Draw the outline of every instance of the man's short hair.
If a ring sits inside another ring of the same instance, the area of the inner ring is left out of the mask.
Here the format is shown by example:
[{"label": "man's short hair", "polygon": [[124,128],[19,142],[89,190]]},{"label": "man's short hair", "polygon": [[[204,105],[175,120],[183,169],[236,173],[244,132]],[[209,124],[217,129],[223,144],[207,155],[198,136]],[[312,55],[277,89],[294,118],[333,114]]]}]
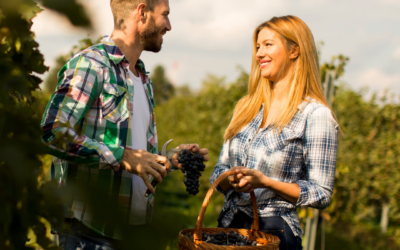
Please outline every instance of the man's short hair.
[{"label": "man's short hair", "polygon": [[150,11],[154,11],[155,5],[157,4],[158,0],[110,0],[110,4],[114,20],[114,24],[115,28],[121,28],[121,26],[131,13],[131,12],[135,10],[140,3],[144,3],[148,8]]}]

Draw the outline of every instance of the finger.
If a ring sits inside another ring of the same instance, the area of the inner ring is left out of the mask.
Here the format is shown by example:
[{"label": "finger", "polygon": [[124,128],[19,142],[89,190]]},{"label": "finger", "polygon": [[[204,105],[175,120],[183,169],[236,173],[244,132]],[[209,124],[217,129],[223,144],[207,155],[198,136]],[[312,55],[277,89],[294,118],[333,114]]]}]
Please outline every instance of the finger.
[{"label": "finger", "polygon": [[165,178],[167,175],[167,171],[166,167],[161,165],[156,162],[150,162],[150,165],[152,169],[150,170],[153,170],[158,173],[160,174],[160,178]]},{"label": "finger", "polygon": [[238,180],[242,178],[244,175],[239,172],[240,173],[236,174],[236,177]]},{"label": "finger", "polygon": [[[150,167],[146,170],[146,174],[150,174],[151,175],[156,179],[158,183],[161,183],[163,178],[161,172],[154,168],[154,169]],[[162,166],[158,164],[155,165],[157,165],[161,168]],[[164,170],[165,172],[165,169]]]},{"label": "finger", "polygon": [[237,177],[237,173],[236,175],[232,175],[232,180],[233,182],[237,182],[241,179]]},{"label": "finger", "polygon": [[252,169],[244,168],[240,168],[240,173],[242,173],[244,175],[254,175],[254,170]]},{"label": "finger", "polygon": [[170,162],[171,161],[167,161],[165,165],[164,163],[166,170],[171,170],[172,166]]},{"label": "finger", "polygon": [[[165,178],[167,173],[166,169],[170,170],[171,169],[171,165],[167,157],[158,155],[153,155],[156,163],[161,163],[156,165],[152,164],[152,167],[162,174],[163,178]],[[160,164],[162,164],[164,165],[164,167],[162,166]],[[162,167],[160,169],[160,166]],[[165,172],[165,176],[164,173],[164,171]],[[164,170],[165,168],[165,171]]]},{"label": "finger", "polygon": [[240,189],[247,185],[248,183],[248,181],[247,180],[243,180],[239,182],[233,182],[231,183],[232,187],[234,187],[236,189]]},{"label": "finger", "polygon": [[250,182],[246,179],[241,179],[238,181],[238,185],[240,188],[245,186]]},{"label": "finger", "polygon": [[197,153],[204,155],[204,156],[208,154],[209,152],[207,148],[201,148],[203,149],[199,149]]},{"label": "finger", "polygon": [[189,150],[191,150],[193,152],[197,152],[201,149],[200,148],[198,144],[189,144]]},{"label": "finger", "polygon": [[205,155],[202,157],[204,157],[203,161],[209,161],[209,156]]},{"label": "finger", "polygon": [[245,185],[244,187],[238,188],[235,190],[238,192],[247,192],[251,189],[252,189],[251,185],[249,184]]},{"label": "finger", "polygon": [[156,162],[161,163],[165,165],[169,162],[167,158],[167,157],[159,155],[153,154],[153,158]]},{"label": "finger", "polygon": [[199,145],[197,144],[182,144],[180,145],[176,148],[183,149],[187,149],[193,152],[197,152],[199,149]]},{"label": "finger", "polygon": [[[159,163],[163,164],[166,170],[171,170],[171,166],[172,167],[171,163],[168,159],[167,157],[163,156],[161,156],[157,155],[157,157],[156,162]],[[165,179],[165,176],[164,177]]]},{"label": "finger", "polygon": [[238,183],[231,183],[232,187],[237,190],[238,189],[240,189],[240,186],[239,188]]},{"label": "finger", "polygon": [[150,181],[146,175],[142,175],[144,176],[140,176],[143,180],[145,184],[149,190],[150,192],[154,193],[155,191],[154,187],[152,186]]}]

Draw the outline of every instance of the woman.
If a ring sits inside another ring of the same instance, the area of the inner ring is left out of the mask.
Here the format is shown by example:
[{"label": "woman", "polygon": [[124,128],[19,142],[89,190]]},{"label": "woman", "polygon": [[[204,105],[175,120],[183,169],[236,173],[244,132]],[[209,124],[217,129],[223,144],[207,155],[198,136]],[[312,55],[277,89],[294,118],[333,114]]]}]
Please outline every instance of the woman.
[{"label": "woman", "polygon": [[260,216],[260,230],[277,236],[281,239],[280,249],[302,249],[301,242],[302,232],[296,210],[300,205],[322,209],[329,205],[333,189],[336,161],[338,126],[336,120],[323,95],[320,78],[317,51],[311,31],[302,20],[294,16],[283,17],[275,17],[257,27],[254,33],[254,44],[252,64],[249,82],[249,94],[241,99],[236,106],[232,120],[224,135],[225,142],[222,148],[219,160],[210,179],[212,184],[220,174],[228,170],[237,169],[237,174],[222,181],[217,189],[225,195],[224,206],[218,219],[219,227],[240,228],[251,228],[252,218],[252,207],[249,193],[254,190]]}]

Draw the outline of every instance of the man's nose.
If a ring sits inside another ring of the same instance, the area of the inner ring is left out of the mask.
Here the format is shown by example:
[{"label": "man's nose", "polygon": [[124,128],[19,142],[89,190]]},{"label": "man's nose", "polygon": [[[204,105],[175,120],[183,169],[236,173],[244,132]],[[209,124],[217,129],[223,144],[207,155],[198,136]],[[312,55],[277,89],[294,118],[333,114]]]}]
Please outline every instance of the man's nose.
[{"label": "man's nose", "polygon": [[172,27],[169,19],[168,18],[166,27],[167,31],[171,31]]}]

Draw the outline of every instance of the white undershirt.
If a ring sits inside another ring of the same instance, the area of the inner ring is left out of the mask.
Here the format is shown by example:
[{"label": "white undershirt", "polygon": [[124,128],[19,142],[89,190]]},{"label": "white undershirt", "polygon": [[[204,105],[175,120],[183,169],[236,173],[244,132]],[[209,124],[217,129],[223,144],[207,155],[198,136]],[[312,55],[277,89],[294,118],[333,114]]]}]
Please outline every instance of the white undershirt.
[{"label": "white undershirt", "polygon": [[[131,118],[132,149],[141,149],[147,151],[147,132],[150,121],[150,113],[148,100],[144,88],[144,86],[139,76],[137,78],[129,69],[129,74],[134,84],[133,107]],[[134,225],[141,225],[146,224],[146,211],[148,198],[144,196],[147,188],[142,178],[136,175],[132,175],[132,192],[131,211],[129,224]]]}]

